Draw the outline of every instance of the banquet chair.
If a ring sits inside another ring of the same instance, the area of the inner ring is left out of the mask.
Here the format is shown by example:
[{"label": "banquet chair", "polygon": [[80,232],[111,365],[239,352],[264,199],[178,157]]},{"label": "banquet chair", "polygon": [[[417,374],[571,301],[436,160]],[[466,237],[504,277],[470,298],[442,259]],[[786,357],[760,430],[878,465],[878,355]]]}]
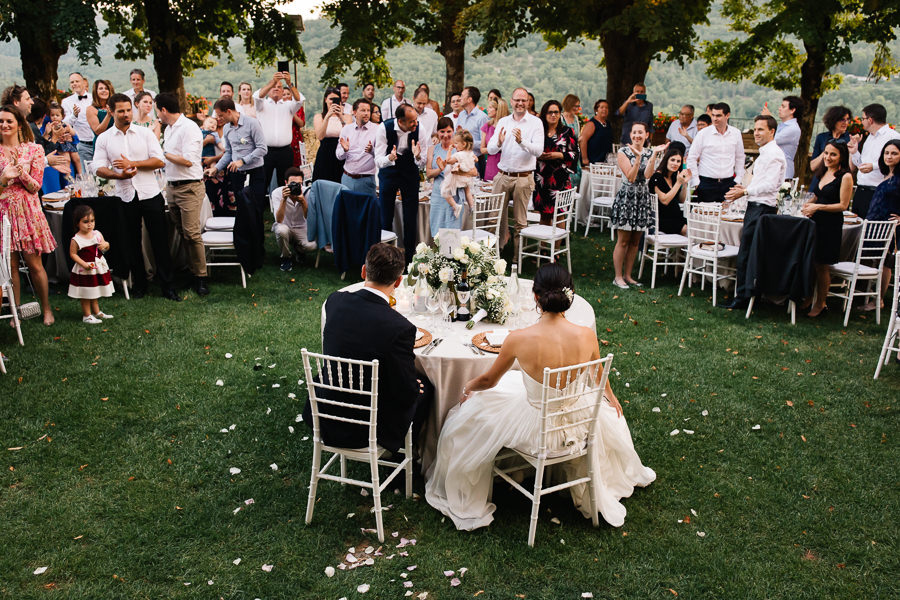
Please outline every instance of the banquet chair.
[{"label": "banquet chair", "polygon": [[[844,299],[844,318],[843,327],[847,326],[852,303],[854,297],[873,297],[876,308],[876,323],[880,324],[881,305],[881,272],[888,250],[893,238],[897,223],[893,221],[863,221],[862,235],[857,250],[855,262],[844,261],[831,265],[831,278],[840,280],[837,285],[840,291],[829,291],[828,295]],[[861,280],[870,283],[865,291],[857,291],[857,285]],[[874,282],[874,291],[871,287]]]},{"label": "banquet chair", "polygon": [[24,342],[21,329],[21,325],[15,299],[12,282],[11,259],[10,261],[12,240],[10,221],[6,215],[2,215],[2,222],[0,222],[0,311],[2,311],[2,300],[6,298],[10,311],[10,315],[0,315],[0,320],[11,319],[17,334],[19,344],[24,347]]},{"label": "banquet chair", "polygon": [[590,226],[595,219],[599,220],[601,232],[605,221],[610,230],[611,237],[612,239],[613,231],[610,222],[610,213],[615,198],[616,190],[616,177],[613,173],[607,174],[603,174],[590,172],[590,209],[587,217],[585,231],[585,238],[588,235]]},{"label": "banquet chair", "polygon": [[[207,268],[214,266],[237,266],[240,270],[242,287],[246,289],[246,275],[242,265],[237,259],[235,250],[233,229],[234,225],[234,217],[213,217],[211,205],[208,201],[204,201],[201,211],[200,219],[204,224],[201,236],[206,254],[206,262]],[[230,219],[230,228],[226,227]]]},{"label": "banquet chair", "polygon": [[719,281],[729,279],[736,280],[736,268],[721,265],[719,260],[736,258],[738,254],[738,247],[720,243],[721,203],[699,203],[692,206],[687,218],[688,240],[686,258],[678,293],[680,297],[686,281],[690,287],[694,275],[701,277],[701,290],[704,289],[706,278],[710,278],[712,287],[712,304],[716,305],[717,288]]},{"label": "banquet chair", "polygon": [[499,241],[501,223],[503,216],[503,209],[505,194],[501,193],[475,194],[474,199],[474,209],[472,213],[472,227],[470,236],[472,240],[479,242],[491,239]]},{"label": "banquet chair", "polygon": [[900,252],[896,252],[894,256],[894,271],[893,296],[889,319],[888,327],[873,379],[877,379],[882,366],[888,364],[892,351],[898,357],[900,357]]},{"label": "banquet chair", "polygon": [[[400,462],[385,459],[386,450],[377,444],[377,429],[379,360],[361,361],[308,352],[304,347],[301,353],[311,408],[313,435],[313,453],[309,492],[305,521],[311,523],[316,502],[317,484],[322,479],[358,486],[372,491],[378,541],[384,542],[384,534],[381,493],[399,473],[405,472],[405,494],[408,499],[412,494],[412,424],[407,431],[403,447],[399,452],[404,456]],[[352,425],[365,426],[368,430],[368,446],[360,448],[344,448],[326,445],[322,440],[320,423],[324,419]],[[368,463],[370,470],[370,482],[347,477],[346,460]],[[358,397],[360,404],[345,401],[331,400],[323,396],[329,392]],[[379,466],[391,467],[390,475],[381,480]],[[339,460],[340,475],[326,473]],[[323,467],[321,463],[323,451],[331,454]]]},{"label": "banquet chair", "polygon": [[[566,253],[568,269],[571,272],[570,232],[574,203],[575,188],[556,192],[554,211],[555,222],[550,225],[531,225],[521,230],[519,234],[518,268],[521,273],[523,257],[536,257],[538,268],[542,259],[546,259],[550,262],[555,262],[556,256]],[[563,226],[559,227],[560,222]]]},{"label": "banquet chair", "polygon": [[600,163],[591,163],[589,167],[590,169],[590,174],[604,175],[615,176],[617,167],[618,166],[614,164]]},{"label": "banquet chair", "polygon": [[[532,506],[527,544],[533,548],[541,499],[544,495],[579,485],[587,484],[592,522],[595,527],[599,526],[598,509],[595,495],[594,474],[597,469],[594,459],[593,447],[598,444],[598,417],[613,356],[610,352],[603,358],[571,366],[554,369],[544,367],[540,411],[540,432],[536,453],[514,448],[501,451],[494,460],[493,475],[501,478],[532,501]],[[544,488],[545,468],[578,459],[587,461],[586,475]],[[529,491],[510,474],[530,468],[535,468],[534,488]],[[566,440],[567,445],[560,447],[553,445],[554,440],[573,430],[584,430],[583,439]]]},{"label": "banquet chair", "polygon": [[680,234],[670,234],[662,233],[659,228],[658,201],[656,194],[650,193],[650,208],[653,224],[653,228],[645,234],[639,269],[638,280],[642,276],[645,260],[649,258],[652,262],[651,289],[655,288],[656,271],[658,266],[662,266],[666,272],[668,266],[683,267],[685,263],[676,259],[677,252],[684,249],[688,246],[688,238]]}]

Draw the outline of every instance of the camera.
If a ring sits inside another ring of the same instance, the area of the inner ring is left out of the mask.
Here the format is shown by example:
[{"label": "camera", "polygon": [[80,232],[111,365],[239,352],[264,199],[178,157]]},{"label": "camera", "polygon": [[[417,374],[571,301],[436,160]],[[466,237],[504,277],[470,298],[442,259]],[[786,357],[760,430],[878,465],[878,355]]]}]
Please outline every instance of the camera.
[{"label": "camera", "polygon": [[289,182],[288,185],[289,191],[292,196],[297,196],[302,195],[303,190],[302,189],[302,183],[298,182]]}]

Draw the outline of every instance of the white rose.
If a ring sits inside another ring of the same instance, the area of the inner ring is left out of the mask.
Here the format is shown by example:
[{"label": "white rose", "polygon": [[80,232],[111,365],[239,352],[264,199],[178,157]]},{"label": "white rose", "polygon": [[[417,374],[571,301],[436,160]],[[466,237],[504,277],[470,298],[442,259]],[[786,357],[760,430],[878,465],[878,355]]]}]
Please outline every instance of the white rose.
[{"label": "white rose", "polygon": [[786,191],[791,189],[792,185],[791,183],[786,182],[781,185],[780,190],[782,190]]},{"label": "white rose", "polygon": [[487,278],[486,282],[489,284],[494,284],[498,282],[500,278],[494,275],[492,275]]},{"label": "white rose", "polygon": [[497,298],[499,296],[498,295],[497,291],[492,288],[488,288],[486,292],[486,296],[489,300],[493,300]]},{"label": "white rose", "polygon": [[480,267],[476,266],[473,266],[473,267],[469,269],[469,275],[473,277],[480,275],[482,271]]},{"label": "white rose", "polygon": [[462,247],[458,247],[453,250],[453,258],[456,260],[462,260],[462,259],[465,255],[465,253]]},{"label": "white rose", "polygon": [[505,273],[507,265],[505,259],[499,259],[494,262],[494,269],[496,273],[501,274]]},{"label": "white rose", "polygon": [[459,258],[459,261],[463,264],[468,264],[470,261],[469,257],[467,255],[463,254],[463,256]]},{"label": "white rose", "polygon": [[420,254],[425,252],[428,248],[427,244],[420,242],[416,247],[415,251]]},{"label": "white rose", "polygon": [[419,274],[423,275],[427,275],[430,271],[430,269],[427,263],[420,263],[418,267],[418,270]]},{"label": "white rose", "polygon": [[454,272],[452,268],[448,267],[440,268],[438,275],[441,282],[446,283],[450,281],[450,280],[454,278]]}]

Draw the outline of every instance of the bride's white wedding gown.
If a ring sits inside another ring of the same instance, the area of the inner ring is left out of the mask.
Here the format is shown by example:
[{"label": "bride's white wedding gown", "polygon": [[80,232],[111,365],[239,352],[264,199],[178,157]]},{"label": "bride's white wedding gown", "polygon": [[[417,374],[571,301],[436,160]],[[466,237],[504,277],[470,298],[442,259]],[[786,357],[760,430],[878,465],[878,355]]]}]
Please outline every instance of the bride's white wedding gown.
[{"label": "bride's white wedding gown", "polygon": [[[495,457],[504,446],[536,454],[540,439],[540,408],[542,385],[523,372],[506,372],[494,388],[473,394],[468,400],[450,411],[441,431],[433,470],[426,484],[426,498],[429,504],[451,518],[459,530],[470,530],[489,525],[496,506],[487,499],[493,482],[492,465]],[[610,525],[618,527],[624,524],[626,510],[619,500],[631,496],[635,486],[645,487],[656,479],[655,471],[642,465],[635,450],[625,418],[619,417],[615,409],[604,399],[600,405],[598,441],[594,448],[596,461],[594,482],[599,513]],[[547,470],[547,476],[565,481],[587,474],[587,456]],[[574,504],[586,518],[590,518],[590,502],[586,483],[570,488]],[[558,432],[555,448],[563,448],[585,437],[585,431],[573,427]],[[582,396],[576,402],[588,406],[589,400]]]}]

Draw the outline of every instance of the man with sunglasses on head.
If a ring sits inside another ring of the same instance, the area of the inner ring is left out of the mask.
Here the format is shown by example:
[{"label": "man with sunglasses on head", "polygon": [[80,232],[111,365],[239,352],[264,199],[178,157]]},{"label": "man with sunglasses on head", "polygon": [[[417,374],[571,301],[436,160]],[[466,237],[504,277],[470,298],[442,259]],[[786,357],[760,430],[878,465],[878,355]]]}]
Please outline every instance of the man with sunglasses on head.
[{"label": "man with sunglasses on head", "polygon": [[857,178],[857,190],[854,196],[852,206],[855,213],[862,218],[866,218],[871,200],[874,194],[875,188],[887,177],[878,169],[878,161],[887,142],[893,139],[900,139],[900,135],[887,125],[887,115],[886,108],[880,104],[871,104],[863,108],[862,124],[869,135],[866,139],[861,152],[859,149],[860,135],[852,135],[848,147],[851,162],[859,171]]}]

